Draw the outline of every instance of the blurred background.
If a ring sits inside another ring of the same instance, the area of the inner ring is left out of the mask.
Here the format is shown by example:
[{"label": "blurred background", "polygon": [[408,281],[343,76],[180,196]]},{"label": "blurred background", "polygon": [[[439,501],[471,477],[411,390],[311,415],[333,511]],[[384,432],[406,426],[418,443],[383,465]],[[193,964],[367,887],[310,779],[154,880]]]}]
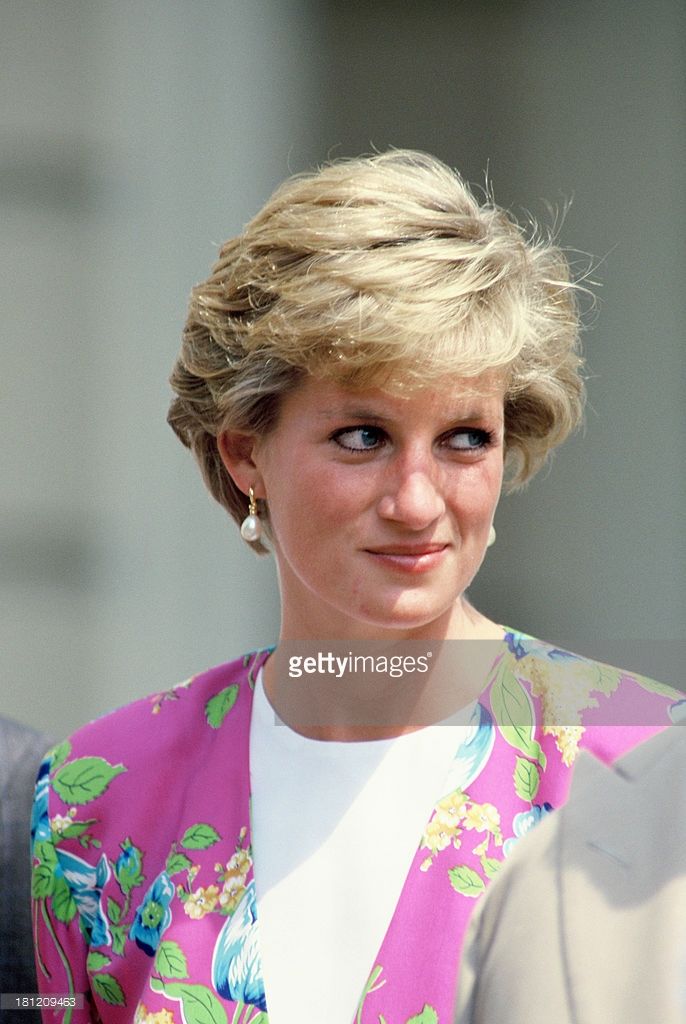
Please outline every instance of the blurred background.
[{"label": "blurred background", "polygon": [[556,643],[677,682],[684,651],[684,452],[686,448],[684,357],[686,16],[680,0],[603,0],[596,2],[408,0],[193,0],[1,0],[0,216],[3,242],[0,524],[0,711],[59,736],[92,717],[276,638],[278,614],[273,565],[244,548],[233,525],[205,493],[194,463],[165,424],[169,371],[177,350],[188,292],[208,271],[220,242],[239,231],[283,178],[327,159],[395,146],[427,149],[482,186],[487,172],[497,201],[520,217],[552,222],[573,200],[559,232],[562,245],[594,256],[598,303],[585,339],[590,374],[587,424],[524,493],[503,499],[496,518],[498,536],[471,594],[490,616]]}]

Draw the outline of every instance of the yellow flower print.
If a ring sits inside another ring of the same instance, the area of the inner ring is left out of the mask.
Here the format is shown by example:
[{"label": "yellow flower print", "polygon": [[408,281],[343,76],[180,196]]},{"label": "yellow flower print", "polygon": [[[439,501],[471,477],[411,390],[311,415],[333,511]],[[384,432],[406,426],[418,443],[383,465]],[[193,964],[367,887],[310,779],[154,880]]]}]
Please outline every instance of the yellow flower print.
[{"label": "yellow flower print", "polygon": [[59,835],[72,824],[72,818],[68,816],[57,815],[50,819],[50,826],[53,833]]},{"label": "yellow flower print", "polygon": [[435,818],[439,821],[446,827],[455,831],[463,819],[466,812],[467,797],[462,791],[458,789],[441,800],[436,806]]},{"label": "yellow flower print", "polygon": [[434,854],[446,848],[450,843],[453,837],[454,830],[446,825],[435,816],[427,825],[423,837],[422,846],[428,849]]},{"label": "yellow flower print", "polygon": [[[225,893],[224,900],[227,906],[232,900],[231,894],[238,886],[243,890],[249,873],[252,867],[252,859],[249,845],[245,848],[237,845],[236,850],[223,868],[221,863],[214,864],[218,882],[223,884]],[[243,826],[239,834],[239,844],[245,840],[247,833],[247,827]]]},{"label": "yellow flower print", "polygon": [[593,693],[611,694],[618,687],[620,674],[616,671],[582,659],[577,660],[571,657],[565,662],[563,671],[548,664],[542,659],[530,655],[520,660],[518,673],[531,681],[533,695],[542,699],[542,723],[550,728],[578,726],[581,720],[581,710],[598,707],[598,701]]},{"label": "yellow flower print", "polygon": [[184,903],[184,910],[187,915],[193,919],[197,920],[202,918],[214,909],[219,899],[219,888],[215,885],[211,885],[205,888],[201,887],[190,893]]},{"label": "yellow flower print", "polygon": [[479,832],[487,831],[495,835],[500,834],[500,816],[498,810],[490,803],[479,804],[473,803],[468,809],[464,817],[464,827],[469,830],[475,830]]},{"label": "yellow flower print", "polygon": [[556,746],[562,757],[562,761],[565,766],[570,767],[574,762],[578,753],[578,747],[580,739],[585,730],[583,726],[562,726],[558,727],[546,726],[543,733],[554,735]]},{"label": "yellow flower print", "polygon": [[141,1002],[137,1006],[134,1017],[134,1024],[174,1024],[174,1017],[172,1012],[166,1009],[153,1013],[149,1012],[145,1005]]},{"label": "yellow flower print", "polygon": [[226,881],[219,896],[219,904],[226,913],[231,914],[237,907],[246,889],[242,878],[233,878]]},{"label": "yellow flower print", "polygon": [[240,879],[244,882],[252,865],[252,861],[250,855],[246,849],[239,849],[230,859],[227,863],[225,872],[223,874],[223,880],[227,882],[234,878]]}]

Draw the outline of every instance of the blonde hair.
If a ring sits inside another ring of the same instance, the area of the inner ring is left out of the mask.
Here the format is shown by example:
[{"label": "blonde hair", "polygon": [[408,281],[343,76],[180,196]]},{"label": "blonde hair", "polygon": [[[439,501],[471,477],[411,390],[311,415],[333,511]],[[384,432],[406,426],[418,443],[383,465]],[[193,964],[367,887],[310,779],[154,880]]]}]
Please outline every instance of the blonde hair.
[{"label": "blonde hair", "polygon": [[239,523],[247,513],[247,500],[226,471],[217,448],[217,436],[228,429],[263,435],[276,425],[280,397],[312,375],[357,388],[376,386],[398,391],[426,386],[446,377],[473,377],[494,370],[506,372],[505,439],[510,488],[524,484],[580,421],[583,403],[576,289],[564,253],[548,239],[529,235],[489,198],[480,205],[458,174],[436,159],[420,152],[400,150],[328,164],[316,172],[295,176],[281,185],[240,235],[226,242],[208,280],[193,289],[180,353],[170,378],[175,394],[167,419],[178,436],[195,454],[211,493]]}]

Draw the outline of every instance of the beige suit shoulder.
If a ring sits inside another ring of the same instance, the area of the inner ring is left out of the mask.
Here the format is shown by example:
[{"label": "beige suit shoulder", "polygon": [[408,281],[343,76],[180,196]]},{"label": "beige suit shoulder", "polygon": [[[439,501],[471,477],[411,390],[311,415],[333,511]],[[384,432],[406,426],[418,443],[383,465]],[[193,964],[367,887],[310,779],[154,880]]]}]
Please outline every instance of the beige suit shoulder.
[{"label": "beige suit shoulder", "polygon": [[686,987],[683,979],[686,960],[686,727],[674,726],[637,747],[610,769],[586,753],[579,757],[569,802],[520,842],[475,913],[466,941],[458,990],[455,1024],[486,1024],[499,1019],[512,1024],[573,1024],[644,1023],[681,1024],[686,1020]]}]

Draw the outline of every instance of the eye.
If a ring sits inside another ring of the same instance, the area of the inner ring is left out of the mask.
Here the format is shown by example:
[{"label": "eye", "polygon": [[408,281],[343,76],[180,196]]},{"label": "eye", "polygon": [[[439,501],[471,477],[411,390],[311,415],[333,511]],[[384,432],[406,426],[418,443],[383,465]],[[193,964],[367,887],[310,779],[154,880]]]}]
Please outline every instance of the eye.
[{"label": "eye", "polygon": [[349,451],[356,452],[372,451],[382,446],[385,439],[384,432],[379,428],[367,425],[355,427],[347,427],[336,431],[332,436],[332,440],[342,448]]},{"label": "eye", "polygon": [[475,452],[482,451],[491,445],[493,435],[488,431],[482,429],[470,428],[461,428],[454,431],[447,436],[444,442],[447,447],[453,450],[469,452]]}]

